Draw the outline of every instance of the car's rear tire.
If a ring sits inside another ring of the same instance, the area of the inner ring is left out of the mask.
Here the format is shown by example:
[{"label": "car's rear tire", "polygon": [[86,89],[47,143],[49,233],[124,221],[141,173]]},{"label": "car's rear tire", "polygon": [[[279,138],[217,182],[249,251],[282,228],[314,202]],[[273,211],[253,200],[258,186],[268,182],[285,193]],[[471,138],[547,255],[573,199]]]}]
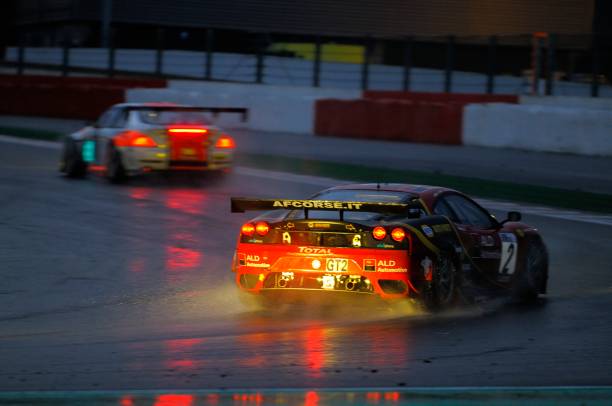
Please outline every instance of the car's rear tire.
[{"label": "car's rear tire", "polygon": [[456,303],[458,295],[459,281],[459,275],[457,271],[457,264],[450,255],[441,254],[436,260],[433,266],[432,280],[428,289],[424,292],[423,299],[425,307],[429,310],[435,312],[444,310],[449,308]]},{"label": "car's rear tire", "polygon": [[62,153],[62,158],[60,164],[60,171],[70,178],[81,178],[85,176],[87,172],[87,164],[83,160],[76,142],[72,138],[68,138],[64,141],[64,145]]},{"label": "car's rear tire", "polygon": [[548,274],[548,253],[546,247],[542,241],[539,239],[529,243],[524,260],[524,267],[523,272],[519,276],[514,289],[514,297],[521,302],[528,303],[536,301],[539,294],[543,294],[547,292]]},{"label": "car's rear tire", "polygon": [[121,154],[113,145],[108,146],[108,151],[106,159],[106,176],[108,180],[112,183],[122,183],[127,179],[127,175],[125,169],[123,165]]}]

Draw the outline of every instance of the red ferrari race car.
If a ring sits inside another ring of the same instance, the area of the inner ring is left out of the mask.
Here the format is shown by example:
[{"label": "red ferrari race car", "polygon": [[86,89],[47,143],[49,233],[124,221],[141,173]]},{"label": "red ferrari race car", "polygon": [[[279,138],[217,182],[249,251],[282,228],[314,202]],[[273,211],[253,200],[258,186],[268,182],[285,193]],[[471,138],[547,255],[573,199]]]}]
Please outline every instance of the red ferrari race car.
[{"label": "red ferrari race car", "polygon": [[457,191],[441,187],[399,184],[354,184],[327,189],[307,200],[231,198],[232,213],[253,210],[273,210],[245,223],[241,229],[232,267],[237,285],[241,290],[276,302],[297,296],[338,293],[349,295],[364,295],[391,300],[410,298],[431,310],[441,310],[461,300],[473,303],[494,296],[506,295],[529,302],[547,291],[548,257],[546,246],[537,230],[523,223],[519,212],[509,212],[506,220],[500,222],[491,214],[467,196]]},{"label": "red ferrari race car", "polygon": [[231,113],[243,114],[243,120],[247,112],[244,108],[198,107],[165,103],[124,103],[114,105],[101,115],[97,122],[65,137],[59,169],[69,177],[83,177],[90,171],[102,172],[111,182],[121,182],[129,176],[151,172],[202,171],[223,170],[231,167],[235,145],[234,139],[208,121],[208,114]]}]

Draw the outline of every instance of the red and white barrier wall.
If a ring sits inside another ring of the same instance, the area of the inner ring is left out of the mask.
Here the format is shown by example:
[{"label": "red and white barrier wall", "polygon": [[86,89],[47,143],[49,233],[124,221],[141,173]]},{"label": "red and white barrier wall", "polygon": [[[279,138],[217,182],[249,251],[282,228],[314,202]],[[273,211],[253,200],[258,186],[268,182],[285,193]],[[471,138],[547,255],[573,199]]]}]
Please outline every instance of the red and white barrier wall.
[{"label": "red and white barrier wall", "polygon": [[340,89],[223,83],[219,82],[112,79],[104,78],[0,75],[0,114],[69,118],[93,120],[110,105],[120,102],[172,102],[213,107],[244,107],[249,109],[248,121],[244,122],[236,115],[221,115],[215,119],[217,124],[227,128],[241,128],[292,133],[306,133],[329,136],[460,145],[469,145],[606,156],[612,156],[612,99],[600,99],[569,97],[532,97],[505,95],[454,94],[381,91],[364,92]]},{"label": "red and white barrier wall", "polygon": [[503,104],[475,104],[467,106],[464,112],[463,144],[479,146],[522,149],[526,150],[600,156],[612,156],[612,109],[599,109],[530,104],[519,105]]}]

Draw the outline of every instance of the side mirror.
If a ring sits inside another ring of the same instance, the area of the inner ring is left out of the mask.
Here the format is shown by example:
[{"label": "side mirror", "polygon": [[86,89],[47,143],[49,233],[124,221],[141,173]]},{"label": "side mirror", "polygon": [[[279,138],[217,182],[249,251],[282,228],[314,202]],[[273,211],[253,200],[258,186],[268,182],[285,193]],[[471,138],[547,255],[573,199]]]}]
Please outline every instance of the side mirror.
[{"label": "side mirror", "polygon": [[507,222],[517,222],[521,221],[522,217],[522,215],[520,212],[516,211],[511,211],[509,212],[508,212],[506,220],[505,220],[501,223],[503,224]]}]

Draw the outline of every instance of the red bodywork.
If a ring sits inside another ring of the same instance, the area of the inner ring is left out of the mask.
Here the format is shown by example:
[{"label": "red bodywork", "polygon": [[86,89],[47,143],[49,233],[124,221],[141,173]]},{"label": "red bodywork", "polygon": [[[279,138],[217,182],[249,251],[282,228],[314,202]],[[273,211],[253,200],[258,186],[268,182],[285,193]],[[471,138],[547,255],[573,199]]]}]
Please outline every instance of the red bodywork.
[{"label": "red bodywork", "polygon": [[[348,259],[348,269],[342,275],[359,276],[367,279],[372,288],[372,293],[378,294],[381,298],[390,299],[408,296],[410,290],[414,291],[410,281],[410,259],[407,251],[399,250],[356,248],[330,248],[269,244],[250,244],[238,243],[235,262],[236,282],[240,287],[253,293],[259,293],[264,287],[264,281],[272,274],[286,272],[292,272],[295,277],[307,276],[313,278],[337,274],[326,270],[326,260],[339,258]],[[380,280],[402,281],[406,287],[402,293],[387,293],[380,286]],[[258,275],[258,283],[251,289],[242,286],[241,279],[242,274]],[[320,268],[316,269],[312,266],[315,260],[320,261]]]}]

